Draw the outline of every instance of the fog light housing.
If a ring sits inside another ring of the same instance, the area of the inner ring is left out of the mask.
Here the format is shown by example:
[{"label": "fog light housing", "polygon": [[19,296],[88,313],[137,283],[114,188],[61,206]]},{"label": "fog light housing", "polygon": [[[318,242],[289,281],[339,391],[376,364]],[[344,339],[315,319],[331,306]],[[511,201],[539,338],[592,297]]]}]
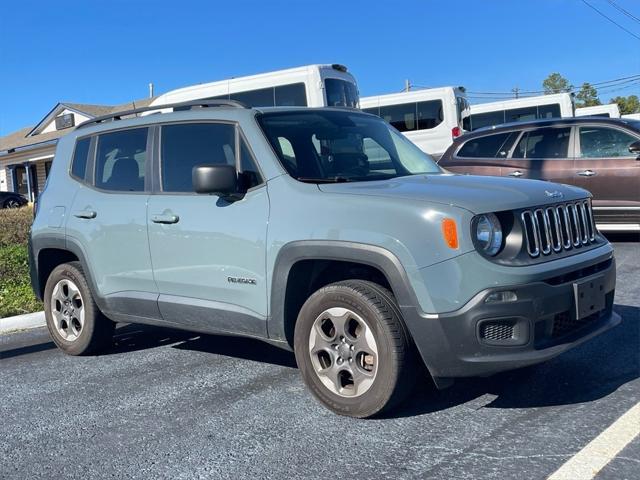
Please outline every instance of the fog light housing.
[{"label": "fog light housing", "polygon": [[518,300],[517,294],[513,291],[499,291],[497,292],[493,292],[486,296],[485,303],[499,303],[514,302]]}]

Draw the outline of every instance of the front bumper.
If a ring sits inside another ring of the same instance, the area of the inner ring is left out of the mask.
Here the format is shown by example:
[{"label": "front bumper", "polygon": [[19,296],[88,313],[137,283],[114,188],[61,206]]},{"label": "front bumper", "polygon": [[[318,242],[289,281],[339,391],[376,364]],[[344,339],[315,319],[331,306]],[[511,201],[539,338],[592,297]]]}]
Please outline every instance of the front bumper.
[{"label": "front bumper", "polygon": [[[482,376],[539,363],[552,358],[619,324],[622,320],[613,310],[616,276],[615,259],[611,257],[571,272],[530,283],[486,289],[476,295],[462,308],[454,312],[436,315],[422,314],[417,307],[403,307],[403,316],[425,363],[436,380],[453,377]],[[576,320],[574,292],[574,283],[591,280],[598,281],[604,300],[604,309],[581,320]],[[498,303],[486,303],[485,298],[491,293],[505,290],[516,292],[517,301]]]}]

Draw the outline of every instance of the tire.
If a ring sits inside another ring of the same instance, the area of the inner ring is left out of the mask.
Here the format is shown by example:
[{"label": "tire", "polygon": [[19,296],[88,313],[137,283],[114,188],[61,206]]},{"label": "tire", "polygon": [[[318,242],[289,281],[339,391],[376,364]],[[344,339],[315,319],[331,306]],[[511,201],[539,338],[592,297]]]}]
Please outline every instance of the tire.
[{"label": "tire", "polygon": [[115,324],[102,314],[95,303],[82,268],[79,262],[71,262],[57,266],[51,273],[46,283],[44,295],[44,307],[47,327],[54,342],[64,353],[71,355],[87,355],[99,352],[111,346]]},{"label": "tire", "polygon": [[338,414],[359,418],[367,418],[381,413],[400,403],[410,393],[416,371],[416,356],[413,344],[393,295],[390,291],[374,283],[360,280],[348,280],[325,286],[310,296],[302,307],[298,317],[294,334],[294,349],[297,363],[306,384],[316,398],[328,408]]},{"label": "tire", "polygon": [[19,208],[22,206],[18,200],[11,198],[4,202],[4,208],[11,209]]}]

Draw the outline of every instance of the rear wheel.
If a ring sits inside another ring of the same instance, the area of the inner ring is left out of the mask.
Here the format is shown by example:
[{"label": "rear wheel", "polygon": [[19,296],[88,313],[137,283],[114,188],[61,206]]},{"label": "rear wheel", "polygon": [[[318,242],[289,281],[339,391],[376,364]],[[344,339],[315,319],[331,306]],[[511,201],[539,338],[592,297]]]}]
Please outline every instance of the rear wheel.
[{"label": "rear wheel", "polygon": [[19,201],[13,198],[9,198],[11,199],[6,200],[4,204],[4,208],[9,208],[13,209],[15,208],[19,208],[21,205]]},{"label": "rear wheel", "polygon": [[82,268],[79,262],[71,262],[60,265],[53,270],[46,283],[44,295],[45,314],[47,326],[53,340],[59,348],[69,355],[83,355],[95,353],[111,345],[115,324],[104,316],[100,311],[94,301]]},{"label": "rear wheel", "polygon": [[304,304],[299,315],[294,336],[294,346],[297,362],[305,382],[315,396],[328,408],[339,414],[361,418],[373,416],[395,405],[404,399],[412,387],[411,376],[414,372],[415,358],[411,341],[394,298],[388,290],[374,283],[358,280],[350,280],[326,286],[314,293]]}]

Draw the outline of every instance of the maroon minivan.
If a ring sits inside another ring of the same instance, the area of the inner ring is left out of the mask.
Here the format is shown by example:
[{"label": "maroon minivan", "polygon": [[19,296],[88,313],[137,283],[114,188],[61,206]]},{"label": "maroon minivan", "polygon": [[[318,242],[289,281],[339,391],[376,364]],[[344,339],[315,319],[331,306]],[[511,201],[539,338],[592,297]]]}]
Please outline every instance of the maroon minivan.
[{"label": "maroon minivan", "polygon": [[601,231],[640,231],[640,121],[597,117],[580,117],[512,123],[477,130],[456,139],[440,159],[439,164],[445,169],[457,173],[538,179],[579,186],[588,190],[593,194],[593,206],[595,219]]}]

